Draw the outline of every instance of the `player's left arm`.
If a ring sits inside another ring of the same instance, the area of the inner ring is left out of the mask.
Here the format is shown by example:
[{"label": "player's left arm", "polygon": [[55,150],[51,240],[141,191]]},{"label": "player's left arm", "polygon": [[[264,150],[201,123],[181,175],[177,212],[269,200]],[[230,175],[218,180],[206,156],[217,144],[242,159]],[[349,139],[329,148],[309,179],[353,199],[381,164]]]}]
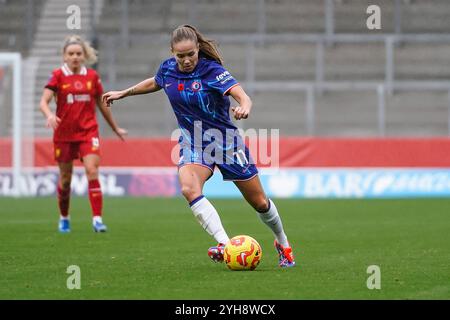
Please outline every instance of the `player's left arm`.
[{"label": "player's left arm", "polygon": [[229,90],[229,94],[238,102],[239,106],[230,108],[234,114],[234,118],[237,120],[243,119],[247,119],[250,113],[252,106],[252,102],[250,98],[243,89],[240,85],[236,85]]},{"label": "player's left arm", "polygon": [[112,115],[111,108],[108,108],[103,101],[101,95],[98,95],[96,99],[96,103],[104,118],[112,129],[120,139],[124,141],[124,137],[129,133],[125,129],[118,127]]}]

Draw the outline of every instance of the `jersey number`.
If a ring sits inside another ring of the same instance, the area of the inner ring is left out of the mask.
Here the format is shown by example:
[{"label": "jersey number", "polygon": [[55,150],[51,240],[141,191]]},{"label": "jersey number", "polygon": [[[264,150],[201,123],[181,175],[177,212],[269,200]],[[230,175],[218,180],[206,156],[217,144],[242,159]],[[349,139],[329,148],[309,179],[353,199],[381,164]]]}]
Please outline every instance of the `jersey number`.
[{"label": "jersey number", "polygon": [[236,158],[241,167],[244,167],[244,164],[247,165],[249,164],[249,162],[243,150],[241,149],[236,152],[233,153],[233,154]]},{"label": "jersey number", "polygon": [[92,138],[92,146],[96,148],[100,147],[99,146],[99,139],[97,138]]}]

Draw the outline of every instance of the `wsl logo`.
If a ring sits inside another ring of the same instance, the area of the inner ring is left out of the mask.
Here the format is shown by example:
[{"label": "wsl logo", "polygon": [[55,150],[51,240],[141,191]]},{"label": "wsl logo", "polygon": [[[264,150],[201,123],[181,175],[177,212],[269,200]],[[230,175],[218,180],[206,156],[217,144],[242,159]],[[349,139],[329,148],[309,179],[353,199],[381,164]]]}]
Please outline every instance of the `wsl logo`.
[{"label": "wsl logo", "polygon": [[191,85],[191,87],[192,91],[196,92],[200,90],[201,90],[201,83],[197,81],[194,81]]}]

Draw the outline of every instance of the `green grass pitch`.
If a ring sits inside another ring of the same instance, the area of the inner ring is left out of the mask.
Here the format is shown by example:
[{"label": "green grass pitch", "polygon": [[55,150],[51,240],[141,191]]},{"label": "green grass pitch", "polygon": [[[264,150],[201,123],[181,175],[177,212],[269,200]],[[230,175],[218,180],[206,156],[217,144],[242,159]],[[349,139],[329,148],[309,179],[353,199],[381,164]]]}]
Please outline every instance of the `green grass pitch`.
[{"label": "green grass pitch", "polygon": [[[224,265],[211,262],[206,253],[209,246],[215,244],[213,239],[202,230],[183,199],[117,198],[104,198],[104,220],[109,229],[107,234],[95,234],[92,230],[88,199],[73,197],[71,204],[72,233],[59,235],[57,228],[56,198],[17,199],[0,198],[0,299],[236,299],[450,299],[450,199],[372,200],[275,200],[296,255],[298,266],[290,269],[279,269],[271,231],[260,222],[255,213],[243,200],[211,200],[218,210],[229,236],[248,234],[257,239],[263,250],[262,261],[256,270],[251,272],[231,272]],[[78,265],[81,271],[81,290],[69,290],[66,285],[69,265]],[[381,273],[381,289],[368,290],[367,285],[369,265],[379,265]]]}]

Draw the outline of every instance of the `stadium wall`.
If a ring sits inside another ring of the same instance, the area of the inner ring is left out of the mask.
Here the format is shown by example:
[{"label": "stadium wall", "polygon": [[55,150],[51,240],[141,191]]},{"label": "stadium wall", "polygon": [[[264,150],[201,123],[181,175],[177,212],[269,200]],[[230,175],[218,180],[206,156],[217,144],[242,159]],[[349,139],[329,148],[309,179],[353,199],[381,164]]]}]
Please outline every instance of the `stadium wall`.
[{"label": "stadium wall", "polygon": [[[280,139],[279,147],[272,156],[278,157],[277,167],[273,167],[273,163],[258,163],[261,180],[269,196],[278,197],[332,198],[364,198],[407,197],[450,197],[450,138],[420,138],[353,139],[303,138],[285,137]],[[176,159],[172,160],[172,156],[178,154],[177,142],[166,138],[153,139],[127,139],[126,143],[115,139],[105,139],[101,141],[102,162],[101,179],[104,194],[112,196],[180,196],[180,190],[176,173]],[[49,196],[55,194],[58,174],[53,157],[53,147],[50,139],[37,139],[35,143],[35,168],[23,174],[22,189],[27,196]],[[7,139],[0,139],[0,196],[8,196],[12,193],[11,162],[11,141]],[[212,197],[239,197],[240,193],[232,183],[223,183],[221,174],[217,172],[208,182],[205,187],[205,194]],[[85,195],[87,191],[87,182],[80,164],[77,160],[72,186],[72,192],[77,195]],[[253,156],[258,160],[263,158]]]}]

